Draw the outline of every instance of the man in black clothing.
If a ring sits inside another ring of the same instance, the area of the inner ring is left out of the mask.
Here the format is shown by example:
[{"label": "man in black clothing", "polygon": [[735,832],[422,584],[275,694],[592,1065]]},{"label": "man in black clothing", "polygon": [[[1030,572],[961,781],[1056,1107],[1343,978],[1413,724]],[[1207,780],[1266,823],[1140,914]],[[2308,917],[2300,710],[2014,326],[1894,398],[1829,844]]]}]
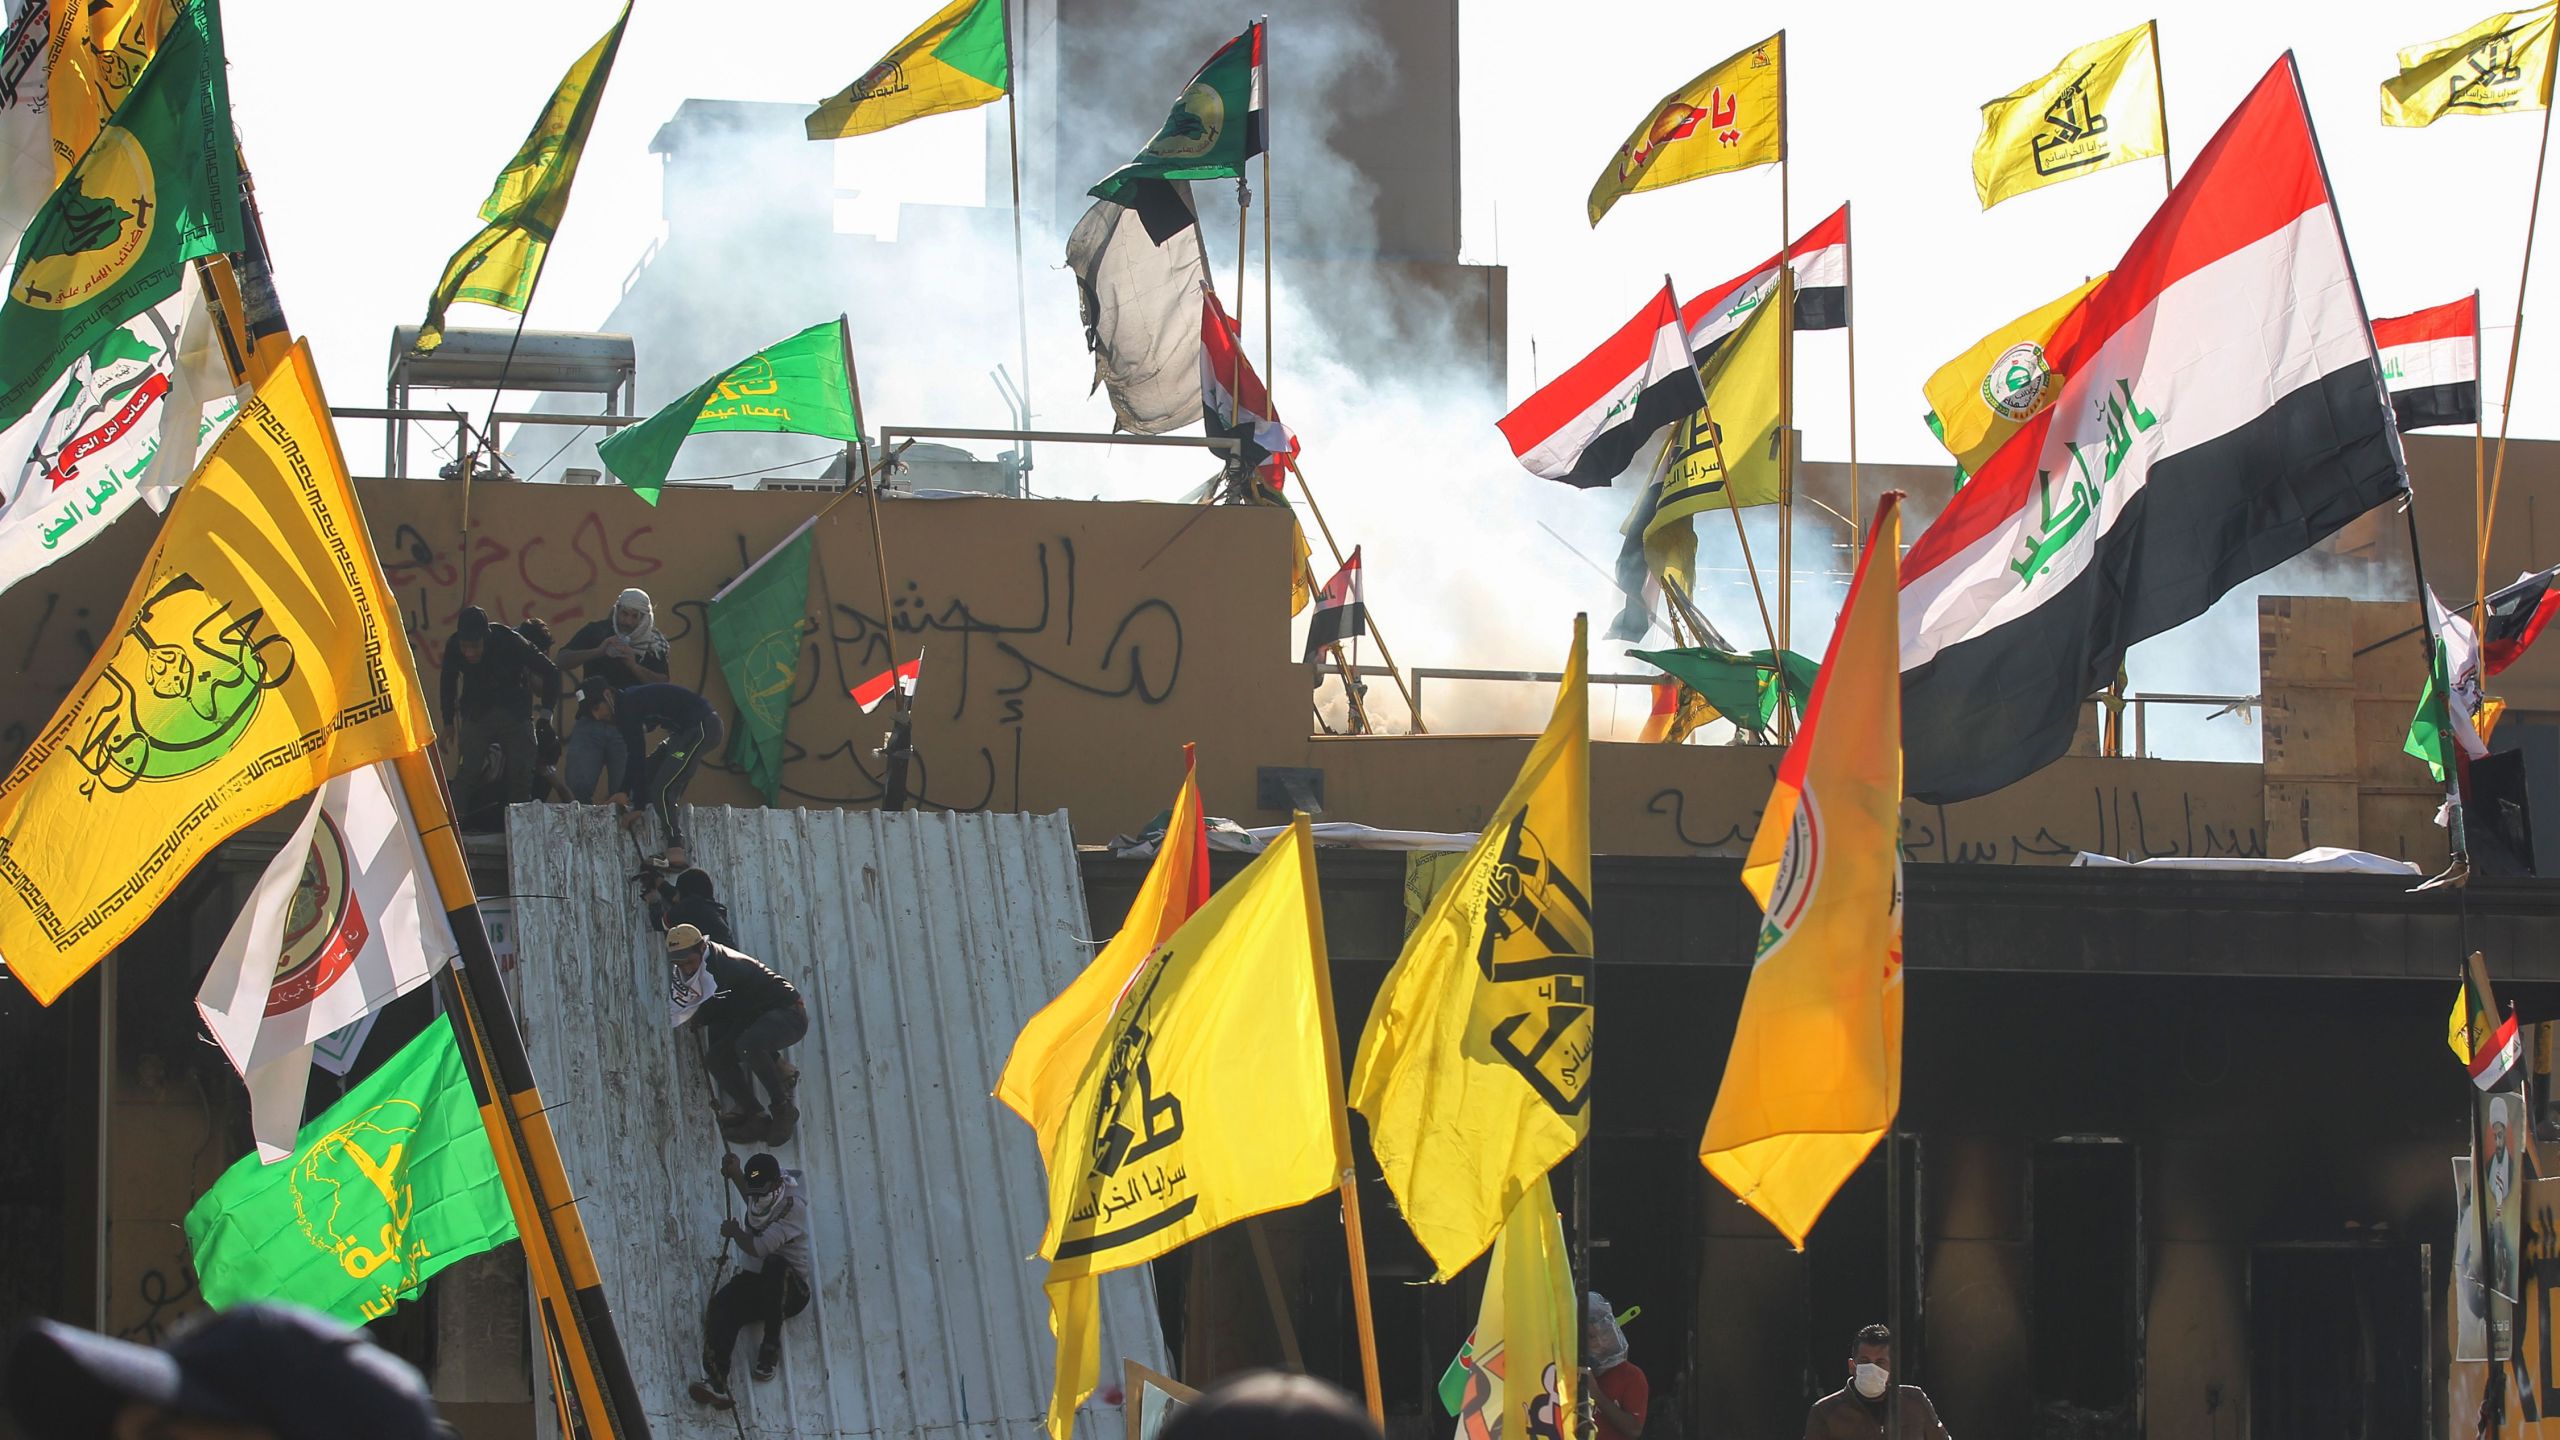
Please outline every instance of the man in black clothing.
[{"label": "man in black clothing", "polygon": [[646,871],[645,903],[653,927],[663,932],[680,924],[692,924],[715,944],[735,949],[736,943],[725,904],[717,899],[712,877],[698,867],[689,867],[669,878],[655,868]]},{"label": "man in black clothing", "polygon": [[480,606],[462,608],[444,651],[440,680],[440,713],[443,731],[453,742],[451,782],[463,830],[485,832],[502,828],[504,804],[527,794],[536,753],[531,711],[534,695],[546,676],[556,676],[556,668],[513,629],[493,624]]},{"label": "man in black clothing", "polygon": [[[592,680],[580,694],[581,724],[595,719],[617,726],[627,755],[612,802],[625,810],[622,822],[626,829],[636,829],[650,810],[657,812],[671,859],[681,861],[682,836],[674,810],[705,756],[720,744],[725,727],[715,707],[694,691],[668,682],[618,689]],[[654,753],[647,750],[644,736],[652,728],[667,736]]]},{"label": "man in black clothing", "polygon": [[[707,940],[700,928],[679,922],[666,932],[665,942],[679,994],[698,989],[701,973],[709,971],[711,994],[686,1012],[680,1000],[676,1023],[698,1025],[709,1033],[712,1075],[722,1103],[720,1126],[731,1143],[748,1143],[760,1135],[773,1146],[789,1143],[798,1115],[794,1098],[798,1071],[780,1053],[806,1036],[808,1024],[804,1003],[791,982],[749,956]],[[748,1072],[771,1099],[770,1114],[760,1102]]]},{"label": "man in black clothing", "polygon": [[[670,678],[669,642],[654,626],[654,606],[647,592],[634,588],[622,592],[612,613],[577,630],[559,656],[561,667],[577,672],[582,682],[599,682],[620,689],[666,681]],[[620,730],[609,722],[590,722],[580,715],[567,738],[562,777],[573,803],[593,803],[599,777],[618,783],[627,761]]]}]

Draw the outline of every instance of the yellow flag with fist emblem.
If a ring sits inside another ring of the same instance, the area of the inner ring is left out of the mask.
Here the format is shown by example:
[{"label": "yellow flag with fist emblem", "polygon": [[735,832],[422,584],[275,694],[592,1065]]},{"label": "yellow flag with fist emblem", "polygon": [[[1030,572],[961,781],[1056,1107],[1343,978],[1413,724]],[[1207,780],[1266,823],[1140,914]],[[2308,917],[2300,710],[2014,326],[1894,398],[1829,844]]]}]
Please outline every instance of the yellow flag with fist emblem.
[{"label": "yellow flag with fist emblem", "polygon": [[1409,935],[1365,1025],[1349,1088],[1352,1106],[1367,1118],[1372,1149],[1401,1210],[1444,1282],[1489,1248],[1523,1190],[1576,1148],[1586,1133],[1594,1035],[1586,622],[1577,616],[1573,645],[1549,724],[1469,853]]},{"label": "yellow flag with fist emblem", "polygon": [[204,856],[228,837],[345,771],[420,749],[432,735],[399,618],[363,524],[307,347],[301,345],[246,405],[174,503],[113,628],[68,698],[0,781],[0,961],[45,1004],[133,932]]}]

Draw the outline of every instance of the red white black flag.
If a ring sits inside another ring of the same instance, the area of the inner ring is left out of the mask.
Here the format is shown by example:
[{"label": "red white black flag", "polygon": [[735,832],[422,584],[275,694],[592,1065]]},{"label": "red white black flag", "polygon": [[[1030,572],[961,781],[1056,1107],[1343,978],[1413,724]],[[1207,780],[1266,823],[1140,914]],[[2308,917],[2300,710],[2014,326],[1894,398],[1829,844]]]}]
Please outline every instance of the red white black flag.
[{"label": "red white black flag", "polygon": [[2486,597],[2485,619],[2480,636],[2484,674],[2495,675],[2509,667],[2532,645],[2560,605],[2560,566],[2519,578],[2517,582]]},{"label": "red white black flag", "polygon": [[919,684],[922,653],[920,649],[915,658],[849,688],[848,693],[864,713],[869,714],[894,691],[911,698]]},{"label": "red white black flag", "polygon": [[1361,552],[1357,546],[1342,567],[1323,588],[1317,600],[1308,631],[1304,659],[1309,666],[1317,663],[1327,648],[1365,633],[1366,617],[1362,594]]},{"label": "red white black flag", "polygon": [[[1788,264],[1795,288],[1794,329],[1801,331],[1843,328],[1849,321],[1849,211],[1846,205],[1796,239],[1788,251]],[[1703,366],[1722,343],[1774,289],[1779,260],[1774,254],[1753,271],[1693,297],[1680,308],[1694,360]]]},{"label": "red white black flag", "polygon": [[1705,396],[1686,342],[1678,303],[1667,282],[1648,305],[1599,348],[1523,402],[1497,423],[1517,457],[1534,474],[1581,488],[1605,487],[1626,468],[1648,436],[1704,407]]},{"label": "red white black flag", "polygon": [[2402,430],[2474,424],[2480,416],[2478,306],[2476,293],[2461,300],[2400,317],[2376,318],[2372,328],[2386,386]]},{"label": "red white black flag", "polygon": [[2197,617],[2230,588],[2300,552],[2406,489],[2405,472],[2366,316],[2290,55],[2277,62],[2209,143],[2111,274],[2058,328],[2036,364],[2059,394],[1989,460],[1904,560],[1901,611],[1907,794],[1936,803],[1976,797],[2020,779],[2067,752],[2084,699],[2113,678],[2128,647]]},{"label": "red white black flag", "polygon": [[1241,351],[1238,326],[1212,292],[1202,294],[1200,374],[1206,434],[1235,436],[1245,442],[1245,461],[1273,491],[1285,488],[1289,464],[1301,451],[1295,433],[1278,419],[1263,382]]}]

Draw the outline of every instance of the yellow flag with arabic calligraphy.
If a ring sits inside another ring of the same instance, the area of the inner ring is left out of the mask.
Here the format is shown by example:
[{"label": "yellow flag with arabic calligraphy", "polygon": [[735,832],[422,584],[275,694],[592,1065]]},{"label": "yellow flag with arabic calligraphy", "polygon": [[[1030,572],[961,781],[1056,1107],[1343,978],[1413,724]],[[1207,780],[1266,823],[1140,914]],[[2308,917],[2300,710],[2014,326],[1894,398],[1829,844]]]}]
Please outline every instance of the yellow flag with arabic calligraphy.
[{"label": "yellow flag with arabic calligraphy", "polygon": [[1723,60],[1656,103],[1613,156],[1591,190],[1587,204],[1588,220],[1594,227],[1621,197],[1703,177],[1773,163],[1785,159],[1783,32]]},{"label": "yellow flag with arabic calligraphy", "polygon": [[1039,1254],[1051,1261],[1047,1282],[1059,1360],[1047,1426],[1056,1440],[1067,1440],[1076,1409],[1095,1384],[1099,1355],[1094,1277],[1149,1260],[1234,1221],[1303,1202],[1334,1186],[1348,1163],[1311,831],[1303,813],[1243,871],[1212,895],[1131,977],[1087,1061],[1049,1156],[1049,1217]]},{"label": "yellow flag with arabic calligraphy", "polygon": [[2074,50],[2047,74],[1981,107],[1983,126],[1973,158],[1973,175],[1982,209],[2039,188],[2166,153],[2166,133],[2155,24],[2149,23]]},{"label": "yellow flag with arabic calligraphy", "polygon": [[432,735],[401,624],[357,506],[307,346],[300,345],[248,403],[176,499],[107,639],[65,701],[0,782],[0,962],[46,1004],[140,925],[202,858],[232,834],[345,771],[420,749]]},{"label": "yellow flag with arabic calligraphy", "polygon": [[1902,776],[1898,605],[1899,493],[1881,502],[1802,724],[1784,759],[1741,875],[1765,914],[1736,1032],[1698,1154],[1704,1167],[1798,1248],[1838,1188],[1861,1164],[1898,1113],[1903,1029],[1902,888],[1899,829]]},{"label": "yellow flag with arabic calligraphy", "polygon": [[1490,1247],[1521,1192],[1577,1147],[1587,1132],[1593,1037],[1587,621],[1577,616],[1573,644],[1547,727],[1455,875],[1440,889],[1388,974],[1364,1029],[1349,1087],[1350,1103],[1368,1119],[1371,1148],[1401,1211],[1445,1282]]},{"label": "yellow flag with arabic calligraphy", "polygon": [[2388,127],[2425,127],[2448,115],[2486,115],[2543,110],[2550,104],[2555,35],[2560,33],[2560,2],[2491,16],[2459,34],[2401,50],[2398,55],[2399,72],[2381,83],[2381,120]]}]

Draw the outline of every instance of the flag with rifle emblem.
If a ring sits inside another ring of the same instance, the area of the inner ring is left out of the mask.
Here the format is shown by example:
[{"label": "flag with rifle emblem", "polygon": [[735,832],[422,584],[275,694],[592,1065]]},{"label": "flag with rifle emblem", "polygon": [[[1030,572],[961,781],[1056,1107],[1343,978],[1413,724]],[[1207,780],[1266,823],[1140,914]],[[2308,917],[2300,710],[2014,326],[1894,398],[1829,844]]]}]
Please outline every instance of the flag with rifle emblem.
[{"label": "flag with rifle emblem", "polygon": [[807,612],[813,562],[814,516],[710,598],[706,625],[739,719],[727,758],[738,764],[769,806],[779,802],[789,714],[806,637],[816,629]]},{"label": "flag with rifle emblem", "polygon": [[241,247],[240,196],[217,0],[192,0],[176,17],[150,63],[27,226],[16,250],[13,277],[0,313],[0,428],[13,425],[35,407],[82,355],[142,314],[179,294],[189,260]]},{"label": "flag with rifle emblem", "polygon": [[2560,4],[2546,4],[2526,10],[2493,15],[2457,35],[2403,49],[2398,55],[2399,72],[2381,83],[2381,119],[2386,126],[2425,127],[2448,115],[2485,115],[2542,110],[2549,104],[2555,32],[2560,30]]},{"label": "flag with rifle emblem", "polygon": [[1649,542],[1699,512],[1734,506],[1748,507],[1779,502],[1781,482],[1781,364],[1784,336],[1773,278],[1768,294],[1730,338],[1716,348],[1701,375],[1705,403],[1675,430],[1672,453],[1644,533]]},{"label": "flag with rifle emblem", "polygon": [[1735,1036],[1699,1149],[1701,1164],[1799,1249],[1835,1192],[1882,1138],[1899,1108],[1903,1029],[1900,690],[1896,680],[1898,492],[1881,500],[1796,740],[1787,750],[1743,868],[1742,881],[1765,912]]},{"label": "flag with rifle emblem", "polygon": [[1096,1383],[1099,1361],[1097,1276],[1155,1258],[1229,1223],[1302,1202],[1332,1188],[1350,1159],[1341,1144],[1341,1095],[1311,832],[1302,813],[1251,864],[1209,898],[1131,977],[1086,1061],[1048,1158],[1048,1221],[1038,1253],[1050,1261],[1046,1283],[1059,1356],[1047,1427],[1052,1440],[1069,1440],[1075,1411]]},{"label": "flag with rifle emblem", "polygon": [[0,781],[0,961],[45,1004],[135,930],[220,841],[347,770],[417,750],[433,737],[401,624],[354,496],[307,346],[299,344],[234,421],[172,506],[103,645],[62,704]]},{"label": "flag with rifle emblem", "polygon": [[449,1018],[440,1015],[413,1041],[301,1130],[288,1161],[268,1166],[255,1153],[236,1162],[190,1210],[183,1221],[204,1301],[217,1309],[252,1300],[290,1302],[358,1324],[387,1315],[444,1267],[517,1238],[518,1233],[500,1171]]},{"label": "flag with rifle emblem", "polygon": [[1587,1135],[1594,1034],[1586,622],[1580,617],[1549,723],[1469,853],[1410,934],[1378,995],[1363,1032],[1348,1090],[1351,1105],[1367,1118],[1371,1147],[1399,1208],[1433,1262],[1435,1280],[1447,1281],[1490,1246],[1520,1197]]},{"label": "flag with rifle emblem", "polygon": [[805,120],[806,135],[813,141],[875,133],[918,118],[983,106],[1007,95],[1010,71],[1005,0],[951,0],[850,85],[818,106]]},{"label": "flag with rifle emblem", "polygon": [[564,217],[578,167],[629,16],[628,0],[614,25],[568,69],[514,157],[501,172],[478,214],[488,225],[452,256],[439,279],[415,343],[417,353],[431,352],[442,345],[444,319],[450,305],[466,301],[520,314],[525,313],[552,241]]},{"label": "flag with rifle emblem", "polygon": [[1135,158],[1093,186],[1087,193],[1100,200],[1128,203],[1130,186],[1147,179],[1176,181],[1241,177],[1244,163],[1266,149],[1264,54],[1264,24],[1258,21],[1218,50],[1198,71],[1174,103],[1160,131]]},{"label": "flag with rifle emblem", "polygon": [[656,504],[680,447],[690,435],[715,432],[788,432],[860,444],[862,437],[847,368],[844,320],[824,322],[765,348],[704,381],[639,424],[617,430],[597,447],[601,463],[645,502]]},{"label": "flag with rifle emblem", "polygon": [[1702,177],[1774,163],[1785,158],[1783,32],[1730,56],[1657,102],[1613,156],[1591,190],[1585,210],[1594,227],[1621,197]]},{"label": "flag with rifle emblem", "polygon": [[2166,153],[2156,22],[2148,23],[2072,51],[2053,70],[2017,90],[1982,105],[1983,129],[1973,157],[1973,175],[1982,209],[2047,185]]}]

